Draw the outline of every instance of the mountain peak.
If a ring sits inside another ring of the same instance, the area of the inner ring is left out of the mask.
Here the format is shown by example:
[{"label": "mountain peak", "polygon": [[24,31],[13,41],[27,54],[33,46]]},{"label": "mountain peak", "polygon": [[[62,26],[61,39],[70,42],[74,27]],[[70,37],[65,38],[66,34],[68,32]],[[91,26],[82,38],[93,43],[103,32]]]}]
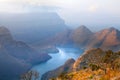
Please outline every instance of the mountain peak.
[{"label": "mountain peak", "polygon": [[100,31],[100,33],[104,34],[103,35],[112,33],[116,33],[120,31],[113,27],[109,27],[111,28],[107,28]]},{"label": "mountain peak", "polygon": [[2,43],[6,41],[10,41],[13,40],[13,39],[10,32],[6,27],[2,26],[0,28],[0,42],[2,42]]},{"label": "mountain peak", "polygon": [[113,30],[117,30],[117,29],[113,27],[109,27],[111,28],[108,28],[108,30],[113,31]]},{"label": "mountain peak", "polygon": [[75,31],[79,33],[80,32],[85,33],[85,32],[89,33],[87,32],[91,33],[92,33],[86,26],[82,25],[75,30]]},{"label": "mountain peak", "polygon": [[77,44],[75,45],[82,46],[86,45],[87,42],[89,37],[93,34],[86,26],[83,25],[81,26],[76,29],[75,29],[71,35],[73,42]]},{"label": "mountain peak", "polygon": [[89,29],[84,25],[82,25],[78,28],[83,29]]},{"label": "mountain peak", "polygon": [[0,34],[9,33],[10,33],[8,29],[6,27],[2,26],[0,28]]}]

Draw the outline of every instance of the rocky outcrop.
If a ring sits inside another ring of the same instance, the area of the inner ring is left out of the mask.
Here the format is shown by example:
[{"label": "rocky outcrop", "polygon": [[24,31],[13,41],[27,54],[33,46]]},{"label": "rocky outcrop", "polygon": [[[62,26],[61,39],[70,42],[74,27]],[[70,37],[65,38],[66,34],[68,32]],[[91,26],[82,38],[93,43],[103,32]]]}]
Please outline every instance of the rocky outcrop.
[{"label": "rocky outcrop", "polygon": [[101,63],[103,56],[105,56],[105,51],[101,50],[103,49],[98,48],[96,49],[91,49],[84,52],[83,55],[78,58],[75,62],[73,66],[73,71],[76,71],[82,69],[86,67],[89,67],[89,64],[92,64],[90,63],[95,64]]}]

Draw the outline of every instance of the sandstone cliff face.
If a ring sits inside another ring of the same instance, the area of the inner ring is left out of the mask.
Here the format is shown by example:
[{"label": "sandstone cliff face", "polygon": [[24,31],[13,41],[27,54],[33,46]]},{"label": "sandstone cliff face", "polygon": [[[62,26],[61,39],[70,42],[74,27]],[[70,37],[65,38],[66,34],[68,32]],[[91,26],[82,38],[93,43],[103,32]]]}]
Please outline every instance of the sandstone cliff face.
[{"label": "sandstone cliff face", "polygon": [[[111,34],[110,32],[109,34],[106,38],[101,46],[101,47],[105,48],[106,47],[111,47],[107,49],[114,49],[115,50],[119,49],[120,45],[120,31],[116,29],[112,28],[111,30]],[[115,48],[116,48],[117,49],[115,49]]]},{"label": "sandstone cliff face", "polygon": [[95,33],[94,34],[89,40],[89,42],[86,47],[89,49],[90,48],[101,48],[105,50],[106,50],[110,49],[115,51],[119,50],[120,44],[120,38],[119,34],[120,36],[120,31],[114,28],[108,28],[110,29],[105,29]]}]

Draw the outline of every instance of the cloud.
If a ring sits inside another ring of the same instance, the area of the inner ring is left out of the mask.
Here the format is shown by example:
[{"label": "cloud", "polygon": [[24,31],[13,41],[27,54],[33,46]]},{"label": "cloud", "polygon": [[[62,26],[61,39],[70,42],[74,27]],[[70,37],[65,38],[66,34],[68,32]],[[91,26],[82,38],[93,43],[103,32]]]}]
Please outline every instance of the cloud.
[{"label": "cloud", "polygon": [[[8,12],[15,13],[30,12],[34,11],[33,12],[35,11],[36,12],[39,11],[37,12],[44,11],[56,11],[60,9],[60,7],[56,6],[51,3],[47,3],[51,1],[49,0],[44,1],[40,0],[0,0],[0,12]],[[55,0],[52,0],[53,4],[54,2],[53,1]]]},{"label": "cloud", "polygon": [[98,8],[98,6],[94,5],[92,5],[87,9],[91,12],[96,12]]},{"label": "cloud", "polygon": [[[114,23],[113,17],[112,19],[111,16],[114,17],[116,17],[120,19],[120,8],[119,10],[120,4],[120,0],[0,0],[0,12],[5,12],[9,13],[8,12],[16,13],[33,12],[38,12],[49,11],[47,12],[51,11],[56,12],[62,17],[60,18],[63,18],[67,24],[81,24],[90,22],[92,23],[96,22],[97,23],[101,22],[101,17],[103,21],[104,20],[105,20],[104,23],[108,23],[108,22],[109,20],[113,20]],[[109,23],[113,23],[111,22],[109,22]],[[107,15],[107,19],[106,17]]]},{"label": "cloud", "polygon": [[27,11],[28,9],[28,12],[56,12],[60,10],[62,8],[55,6],[42,6],[38,5],[34,6],[29,5],[29,6],[24,7],[26,8]]},{"label": "cloud", "polygon": [[24,4],[25,6],[27,2],[23,0],[0,0],[0,12],[24,12],[25,11],[24,6]]}]

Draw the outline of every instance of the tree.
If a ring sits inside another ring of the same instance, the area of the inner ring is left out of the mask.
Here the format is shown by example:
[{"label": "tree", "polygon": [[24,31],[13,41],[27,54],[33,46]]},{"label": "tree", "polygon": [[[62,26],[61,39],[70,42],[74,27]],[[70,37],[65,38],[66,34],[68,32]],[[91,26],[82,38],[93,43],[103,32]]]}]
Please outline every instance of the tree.
[{"label": "tree", "polygon": [[21,74],[21,79],[19,80],[38,80],[39,78],[39,73],[36,71],[30,71],[26,73],[22,75]]}]

